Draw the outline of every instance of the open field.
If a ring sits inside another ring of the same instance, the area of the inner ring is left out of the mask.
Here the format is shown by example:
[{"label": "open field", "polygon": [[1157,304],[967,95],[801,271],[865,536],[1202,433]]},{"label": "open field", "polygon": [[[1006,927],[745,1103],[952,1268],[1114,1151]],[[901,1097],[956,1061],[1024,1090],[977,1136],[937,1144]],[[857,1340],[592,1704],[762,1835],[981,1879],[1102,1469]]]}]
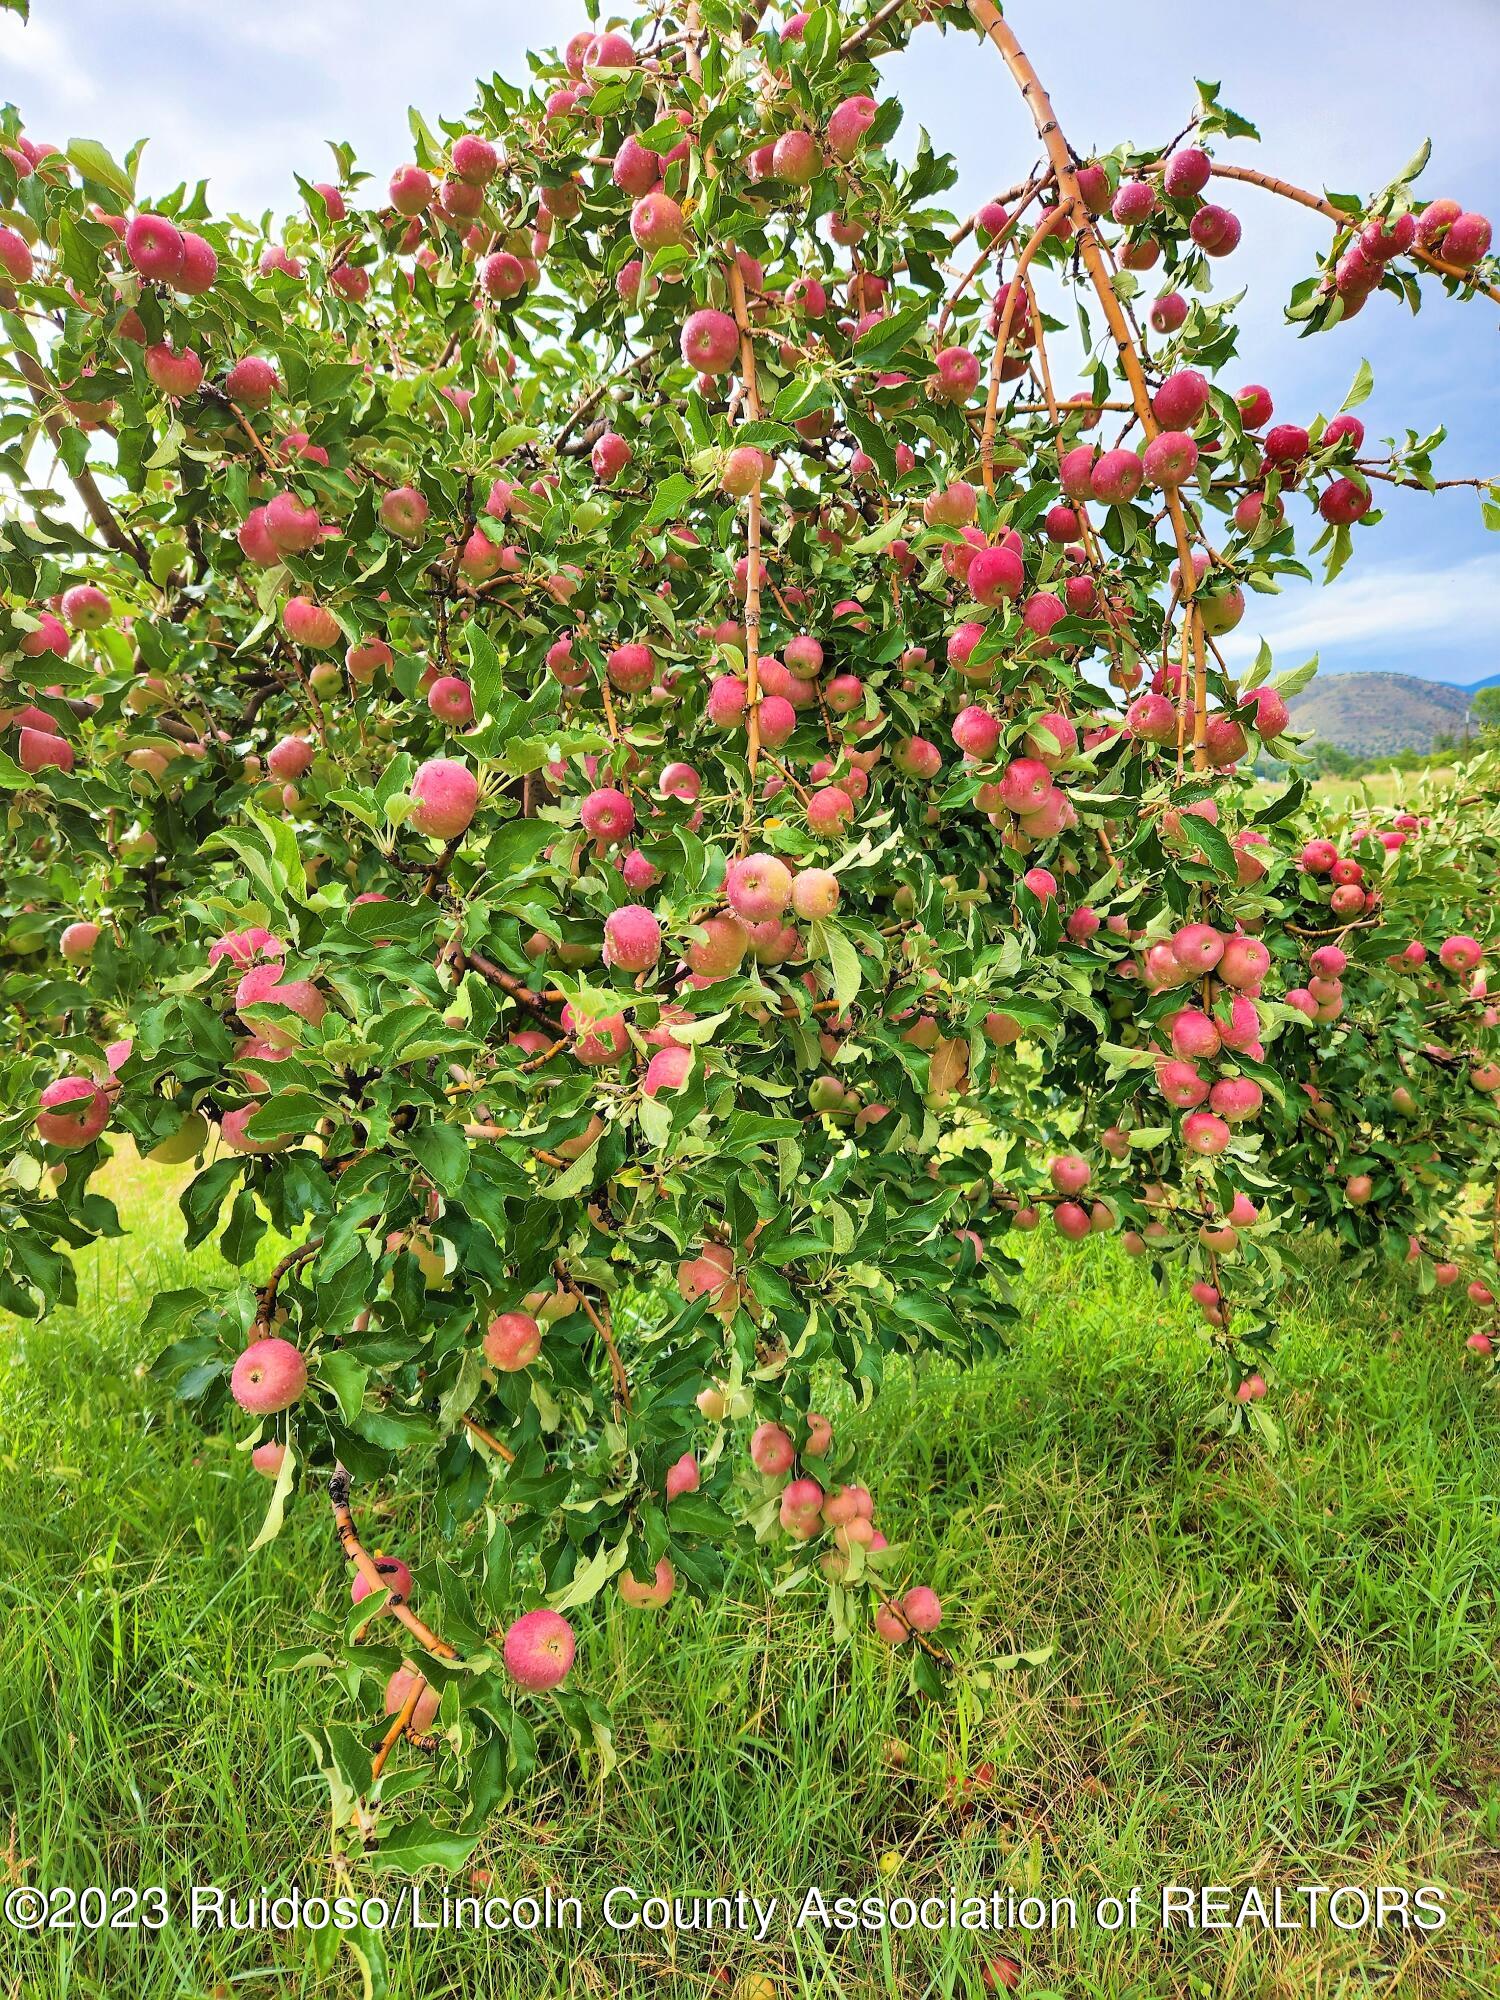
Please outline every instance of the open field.
[{"label": "open field", "polygon": [[[1289,1437],[1279,1457],[1210,1434],[1197,1336],[1122,1255],[1035,1249],[1028,1330],[1002,1366],[901,1382],[862,1427],[869,1482],[950,1607],[945,1632],[968,1667],[964,1698],[918,1706],[897,1663],[870,1645],[833,1649],[815,1596],[767,1604],[745,1577],[716,1610],[677,1605],[658,1622],[610,1609],[583,1641],[580,1677],[615,1710],[619,1770],[602,1786],[552,1741],[532,1792],[499,1819],[480,1857],[498,1892],[553,1884],[591,1905],[587,1929],[523,1944],[465,1934],[391,1933],[373,1991],[396,1995],[707,1994],[752,1971],[772,1974],[781,1994],[977,1993],[981,1942],[951,1931],[831,1935],[778,1921],[766,1941],[612,1933],[596,1921],[598,1899],[616,1882],[688,1894],[917,1893],[1011,1885],[1079,1899],[1172,1881],[1448,1885],[1453,1920],[1426,1944],[1385,1933],[1102,1934],[1093,1926],[1008,1944],[1027,1971],[1023,1991],[1098,1999],[1491,1995],[1500,1981],[1500,1702],[1493,1651],[1500,1580],[1494,1391],[1465,1363],[1456,1318],[1326,1276],[1295,1296],[1276,1403]],[[79,1311],[0,1336],[7,1423],[0,1511],[0,1594],[8,1698],[0,1742],[0,1824],[13,1874],[50,1884],[164,1883],[177,1904],[192,1883],[327,1889],[323,1796],[297,1728],[333,1698],[312,1680],[267,1672],[275,1648],[304,1638],[306,1605],[336,1606],[347,1586],[320,1506],[303,1499],[279,1543],[245,1560],[267,1491],[226,1441],[201,1439],[143,1380],[138,1320],[153,1285],[183,1282],[185,1259],[157,1251],[169,1175],[127,1203],[143,1233],[129,1254],[105,1244],[86,1263]],[[28,2000],[361,1993],[350,1954],[320,1972],[306,1936],[192,1934],[180,1921],[158,1935],[68,1936],[5,1954],[0,1993]],[[381,1529],[405,1551],[421,1541],[420,1515],[393,1501]]]},{"label": "open field", "polygon": [[1370,804],[1379,807],[1390,807],[1403,803],[1423,787],[1449,784],[1455,774],[1449,766],[1429,771],[1405,772],[1393,769],[1377,770],[1358,777],[1322,777],[1313,786],[1314,795],[1335,805]]}]

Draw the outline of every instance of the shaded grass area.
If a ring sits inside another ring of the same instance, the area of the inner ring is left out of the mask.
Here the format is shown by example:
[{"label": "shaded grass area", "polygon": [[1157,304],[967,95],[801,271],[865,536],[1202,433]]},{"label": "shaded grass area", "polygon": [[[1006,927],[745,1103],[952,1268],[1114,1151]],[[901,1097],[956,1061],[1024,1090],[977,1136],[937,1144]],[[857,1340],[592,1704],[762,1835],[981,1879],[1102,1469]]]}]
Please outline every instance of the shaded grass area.
[{"label": "shaded grass area", "polygon": [[[904,1666],[870,1643],[834,1646],[817,1592],[775,1601],[741,1573],[720,1605],[675,1604],[658,1619],[603,1606],[585,1630],[575,1677],[612,1706],[619,1768],[603,1783],[546,1732],[542,1769],[475,1856],[488,1895],[554,1889],[584,1899],[585,1928],[533,1937],[393,1929],[374,1975],[395,1995],[718,1994],[760,1973],[783,1995],[977,1994],[983,1958],[1005,1952],[1024,1967],[1022,1992],[1094,2000],[1299,2000],[1310,1995],[1492,1996],[1500,1986],[1500,1691],[1496,1677],[1500,1464],[1495,1387],[1463,1356],[1460,1309],[1348,1284],[1332,1269],[1292,1297],[1274,1404],[1287,1430],[1280,1455],[1215,1433],[1201,1347],[1188,1317],[1108,1243],[1031,1247],[1027,1327],[1000,1365],[907,1373],[854,1425],[884,1524],[941,1592],[960,1673],[941,1704],[908,1694]],[[306,1610],[343,1604],[347,1583],[318,1500],[299,1497],[281,1540],[246,1559],[268,1493],[229,1440],[202,1438],[146,1382],[139,1320],[152,1291],[213,1267],[169,1252],[170,1177],[141,1173],[121,1191],[138,1235],[84,1260],[78,1311],[0,1333],[0,1612],[6,1700],[0,1714],[0,1832],[13,1878],[49,1884],[166,1884],[175,1917],[163,1931],[65,1932],[0,1950],[0,1994],[38,2000],[362,1993],[359,1964],[295,1934],[192,1932],[184,1916],[191,1884],[330,1892],[325,1796],[299,1729],[338,1705],[331,1686],[267,1672],[274,1650],[307,1637]],[[1155,1902],[1161,1883],[1445,1885],[1450,1919],[1442,1931],[1161,1930]],[[1077,1899],[1079,1929],[985,1937],[948,1930],[840,1934],[793,1923],[809,1885],[833,1898],[1014,1890]],[[780,1896],[769,1938],[608,1931],[598,1905],[616,1883],[672,1894]],[[420,1510],[397,1498],[376,1519],[388,1544],[429,1556]],[[1094,1900],[1142,1888],[1140,1926],[1111,1936],[1092,1921]],[[405,1752],[417,1790],[402,1806],[438,1804],[435,1778]]]}]

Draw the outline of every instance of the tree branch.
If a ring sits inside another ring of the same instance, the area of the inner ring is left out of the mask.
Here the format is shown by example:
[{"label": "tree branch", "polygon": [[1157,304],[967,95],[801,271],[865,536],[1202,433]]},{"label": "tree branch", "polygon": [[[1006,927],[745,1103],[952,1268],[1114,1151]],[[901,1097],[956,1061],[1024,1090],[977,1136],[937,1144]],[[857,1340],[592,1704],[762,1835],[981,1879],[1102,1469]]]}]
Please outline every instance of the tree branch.
[{"label": "tree branch", "polygon": [[864,23],[847,37],[840,46],[840,56],[847,58],[856,52],[908,4],[908,0],[884,0],[884,4]]},{"label": "tree branch", "polygon": [[[388,1585],[375,1560],[363,1546],[354,1523],[350,1503],[351,1476],[342,1464],[336,1464],[327,1484],[336,1532],[345,1557],[365,1580],[370,1589],[386,1590]],[[403,1602],[391,1595],[385,1607],[427,1652],[440,1659],[455,1661],[460,1658],[459,1652],[438,1635]]]},{"label": "tree branch", "polygon": [[[1050,98],[1010,27],[991,0],[968,0],[970,13],[997,48],[1021,91],[1054,171],[1059,191],[1059,206],[1071,208],[1080,254],[1102,309],[1128,381],[1135,410],[1148,442],[1159,433],[1140,355],[1107,268],[1092,217],[1079,192],[1072,150],[1060,127]],[[1168,489],[1167,504],[1179,556],[1180,594],[1188,623],[1197,622],[1196,583],[1190,534],[1178,490]],[[1207,768],[1203,736],[1207,719],[1200,708],[1195,728],[1195,768]]]},{"label": "tree branch", "polygon": [[[69,476],[92,521],[108,545],[117,552],[127,555],[149,576],[149,557],[140,541],[121,525],[88,467],[84,467]],[[13,350],[18,369],[26,382],[52,444],[61,452],[61,439],[67,427],[59,413],[49,404],[54,388],[36,359],[20,347]]]},{"label": "tree branch", "polygon": [[623,1362],[609,1326],[579,1289],[561,1260],[554,1263],[554,1272],[583,1310],[598,1334],[608,1354],[616,1399],[627,1413],[631,1407],[630,1388]]},{"label": "tree branch", "polygon": [[[1327,200],[1278,177],[1250,167],[1235,165],[1214,160],[1211,164],[1212,175],[1255,185],[1323,215],[1343,228],[1349,228],[1356,219]],[[1500,304],[1500,287],[1481,282],[1472,271],[1453,265],[1416,245],[1408,253],[1414,260],[1443,275],[1465,284]]]}]

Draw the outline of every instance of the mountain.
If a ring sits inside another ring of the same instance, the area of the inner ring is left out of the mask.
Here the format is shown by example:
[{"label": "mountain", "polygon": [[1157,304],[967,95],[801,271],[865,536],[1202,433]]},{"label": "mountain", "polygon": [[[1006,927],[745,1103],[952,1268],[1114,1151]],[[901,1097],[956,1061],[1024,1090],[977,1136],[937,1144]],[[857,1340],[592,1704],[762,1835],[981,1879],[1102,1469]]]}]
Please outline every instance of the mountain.
[{"label": "mountain", "polygon": [[1299,731],[1312,730],[1316,739],[1357,755],[1377,756],[1406,749],[1430,751],[1437,736],[1463,737],[1473,690],[1398,674],[1350,672],[1319,677],[1289,702],[1293,725]]}]

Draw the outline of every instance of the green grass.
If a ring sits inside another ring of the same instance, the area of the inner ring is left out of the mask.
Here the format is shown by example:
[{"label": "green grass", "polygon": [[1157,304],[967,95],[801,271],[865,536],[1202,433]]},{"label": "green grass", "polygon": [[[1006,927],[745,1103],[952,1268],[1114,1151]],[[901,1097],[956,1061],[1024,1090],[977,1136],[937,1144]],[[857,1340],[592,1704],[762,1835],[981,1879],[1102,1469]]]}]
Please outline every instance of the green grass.
[{"label": "green grass", "polygon": [[[871,1644],[832,1645],[820,1601],[766,1599],[748,1575],[712,1610],[681,1603],[656,1621],[609,1607],[586,1637],[574,1675],[614,1708],[619,1769],[602,1785],[552,1737],[532,1788],[497,1821],[478,1859],[499,1893],[552,1884],[593,1906],[614,1882],[684,1894],[924,1894],[1012,1885],[1079,1899],[1169,1882],[1443,1884],[1453,1890],[1448,1928],[1422,1943],[1399,1933],[1098,1932],[988,1941],[1024,1961],[1024,1992],[1088,2000],[1347,2000],[1369,1994],[1479,2000],[1500,1990],[1500,1709],[1494,1658],[1500,1554],[1495,1386],[1464,1360],[1457,1308],[1349,1286],[1332,1271],[1294,1296],[1276,1386],[1287,1446],[1278,1457],[1212,1431],[1201,1347],[1188,1317],[1110,1246],[1034,1250],[1027,1329],[1000,1366],[906,1377],[856,1427],[884,1523],[941,1591],[961,1675],[944,1703],[915,1702],[899,1665]],[[136,1246],[103,1246],[85,1262],[82,1306],[39,1327],[0,1329],[0,1671],[0,1841],[14,1879],[66,1885],[165,1883],[180,1909],[190,1883],[330,1889],[325,1797],[299,1730],[338,1699],[317,1677],[268,1674],[272,1651],[306,1637],[306,1611],[348,1601],[324,1509],[304,1496],[277,1544],[246,1559],[267,1493],[228,1441],[201,1438],[146,1382],[138,1318],[155,1286],[182,1283],[191,1264],[167,1251],[169,1186],[130,1189]],[[388,1991],[397,1996],[710,1995],[761,1972],[786,1996],[976,1994],[985,1940],[945,1931],[828,1936],[779,1923],[765,1945],[724,1937],[615,1935],[595,1925],[527,1943],[477,1934],[387,1935]],[[272,2000],[362,1992],[350,1954],[320,1969],[306,1934],[194,1935],[180,1918],[160,1934],[69,1934],[0,1949],[4,2000],[141,2000],[218,1993]],[[393,1498],[379,1522],[389,1544],[426,1555],[420,1511]]]},{"label": "green grass", "polygon": [[1455,774],[1450,767],[1407,772],[1392,769],[1377,769],[1356,777],[1326,775],[1317,779],[1313,786],[1314,795],[1334,805],[1359,805],[1368,801],[1371,805],[1388,807],[1403,804],[1424,787],[1437,787],[1451,782]]}]

